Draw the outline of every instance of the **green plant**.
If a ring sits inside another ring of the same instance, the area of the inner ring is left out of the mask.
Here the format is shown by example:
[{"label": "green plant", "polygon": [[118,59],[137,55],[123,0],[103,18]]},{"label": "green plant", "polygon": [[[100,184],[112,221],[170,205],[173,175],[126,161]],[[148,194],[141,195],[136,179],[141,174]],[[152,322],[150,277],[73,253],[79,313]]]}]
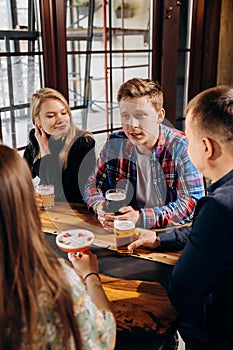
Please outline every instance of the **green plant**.
[{"label": "green plant", "polygon": [[[126,3],[125,2],[123,6],[124,8],[125,9],[130,9],[130,4]],[[116,10],[120,10],[122,7],[122,6],[120,3],[116,8]]]},{"label": "green plant", "polygon": [[85,7],[89,6],[89,1],[78,1],[77,5],[80,7]]},{"label": "green plant", "polygon": [[122,4],[119,4],[115,10],[116,14],[117,19],[122,17],[122,11],[123,9],[124,16],[124,18],[128,18],[133,17],[133,9],[130,4],[126,3],[125,2],[122,9]]}]

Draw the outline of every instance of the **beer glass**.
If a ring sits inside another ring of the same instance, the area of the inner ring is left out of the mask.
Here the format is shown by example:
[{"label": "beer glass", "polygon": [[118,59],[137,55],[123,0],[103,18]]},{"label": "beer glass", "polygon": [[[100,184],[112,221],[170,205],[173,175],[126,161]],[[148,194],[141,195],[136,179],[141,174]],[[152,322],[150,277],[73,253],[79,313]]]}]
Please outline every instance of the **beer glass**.
[{"label": "beer glass", "polygon": [[38,193],[43,203],[41,209],[43,209],[45,210],[53,207],[54,205],[54,185],[39,185],[35,187],[36,194],[37,193]]},{"label": "beer glass", "polygon": [[117,251],[120,255],[125,256],[130,255],[130,251],[128,249],[128,245],[139,238],[139,234],[136,228],[135,229],[135,225],[132,221],[126,220],[114,220],[114,231],[116,238],[116,243]]},{"label": "beer glass", "polygon": [[126,191],[124,189],[120,189],[116,188],[115,189],[111,189],[107,190],[105,195],[106,201],[106,211],[109,212],[118,213],[119,209],[124,206],[125,206],[126,195]]}]

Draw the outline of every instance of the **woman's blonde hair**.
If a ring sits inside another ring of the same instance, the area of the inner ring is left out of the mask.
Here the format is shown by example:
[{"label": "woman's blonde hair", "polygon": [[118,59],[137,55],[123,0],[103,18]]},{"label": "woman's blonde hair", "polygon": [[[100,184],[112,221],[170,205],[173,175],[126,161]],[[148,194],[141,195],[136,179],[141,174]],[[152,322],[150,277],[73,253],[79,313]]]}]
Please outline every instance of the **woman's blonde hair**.
[{"label": "woman's blonde hair", "polygon": [[[0,349],[18,350],[22,344],[27,344],[27,349],[35,349],[36,332],[39,318],[43,318],[46,325],[48,312],[55,312],[60,324],[53,325],[62,336],[64,343],[64,349],[68,349],[71,336],[74,341],[76,349],[81,349],[79,328],[74,315],[72,298],[68,287],[61,277],[62,269],[57,257],[48,244],[41,229],[41,224],[36,204],[30,170],[25,160],[19,156],[16,151],[4,145],[0,145],[0,249],[1,253],[0,268]],[[46,303],[39,307],[40,291],[45,297]],[[42,340],[46,345],[48,341],[45,335]],[[26,332],[22,332],[22,323],[25,326]]]},{"label": "woman's blonde hair", "polygon": [[[64,168],[68,167],[67,166],[67,161],[70,149],[71,148],[75,138],[81,135],[81,130],[74,125],[72,118],[72,114],[68,102],[62,94],[56,90],[51,88],[46,87],[36,91],[32,96],[30,103],[31,114],[31,118],[34,125],[40,123],[39,116],[40,111],[42,103],[43,103],[48,99],[55,99],[62,103],[67,110],[70,117],[70,127],[65,140],[65,143],[59,155],[60,161]],[[40,155],[38,154],[36,160]]]}]

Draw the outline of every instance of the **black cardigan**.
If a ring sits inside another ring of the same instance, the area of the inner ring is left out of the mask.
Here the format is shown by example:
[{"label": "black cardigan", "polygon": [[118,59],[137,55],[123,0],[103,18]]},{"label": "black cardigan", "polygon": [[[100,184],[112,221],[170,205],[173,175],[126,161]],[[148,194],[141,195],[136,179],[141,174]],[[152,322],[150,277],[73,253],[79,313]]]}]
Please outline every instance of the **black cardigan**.
[{"label": "black cardigan", "polygon": [[65,140],[60,139],[55,141],[51,136],[49,139],[49,144],[50,154],[47,155],[35,161],[35,158],[39,150],[39,146],[35,136],[35,129],[31,129],[29,136],[29,144],[27,145],[23,156],[26,159],[31,171],[33,178],[37,176],[41,179],[41,183],[50,184],[54,184],[55,188],[55,201],[64,201],[66,200],[71,203],[81,203],[83,198],[83,191],[88,177],[96,164],[95,149],[95,141],[90,134],[84,131],[79,131],[69,152],[66,170],[63,168],[59,160],[59,154],[64,145]]}]

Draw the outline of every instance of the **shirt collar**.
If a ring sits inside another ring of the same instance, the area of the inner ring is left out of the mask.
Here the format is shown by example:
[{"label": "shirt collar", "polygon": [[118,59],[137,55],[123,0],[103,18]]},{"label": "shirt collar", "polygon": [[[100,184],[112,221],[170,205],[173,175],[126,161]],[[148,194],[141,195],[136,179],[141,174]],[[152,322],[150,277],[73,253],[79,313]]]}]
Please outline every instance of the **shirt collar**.
[{"label": "shirt collar", "polygon": [[207,190],[208,190],[208,193],[213,193],[216,189],[225,184],[230,180],[233,180],[233,170],[232,170],[229,172],[221,178],[209,186]]}]

